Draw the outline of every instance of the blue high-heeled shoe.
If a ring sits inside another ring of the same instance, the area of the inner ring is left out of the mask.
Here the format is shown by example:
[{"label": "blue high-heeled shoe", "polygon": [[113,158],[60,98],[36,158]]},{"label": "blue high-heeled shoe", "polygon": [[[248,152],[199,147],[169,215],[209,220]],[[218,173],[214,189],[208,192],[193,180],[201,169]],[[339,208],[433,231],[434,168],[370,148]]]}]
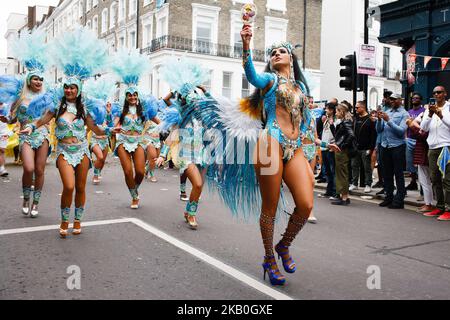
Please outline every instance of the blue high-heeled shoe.
[{"label": "blue high-heeled shoe", "polygon": [[284,270],[288,273],[295,273],[296,269],[296,264],[294,260],[292,258],[289,253],[288,247],[284,246],[279,243],[275,246],[275,250],[278,254],[278,259],[282,259],[283,266]]},{"label": "blue high-heeled shoe", "polygon": [[[270,281],[273,286],[280,285],[284,285],[286,281],[284,277],[280,272],[277,266],[274,255],[269,257],[265,257],[264,259],[264,263],[262,264],[264,271],[264,281],[266,278],[266,273],[268,274]],[[272,266],[276,266],[276,269],[273,269]]]}]

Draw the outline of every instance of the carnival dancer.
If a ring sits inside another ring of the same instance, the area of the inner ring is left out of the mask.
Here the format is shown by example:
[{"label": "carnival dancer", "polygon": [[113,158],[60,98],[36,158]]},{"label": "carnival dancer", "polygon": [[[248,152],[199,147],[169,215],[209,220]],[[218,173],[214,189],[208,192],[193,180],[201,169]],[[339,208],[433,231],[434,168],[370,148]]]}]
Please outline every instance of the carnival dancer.
[{"label": "carnival dancer", "polygon": [[[36,30],[31,33],[22,33],[21,37],[14,43],[13,47],[14,55],[25,67],[27,71],[25,79],[17,78],[9,76],[0,76],[0,102],[10,105],[10,112],[5,112],[4,116],[0,117],[0,121],[12,124],[19,121],[21,130],[28,124],[36,120],[36,118],[27,113],[28,106],[35,97],[45,92],[43,83],[45,70],[48,64],[48,48],[45,41],[46,35],[43,30]],[[48,126],[43,126],[28,136],[20,136],[19,143],[19,151],[23,164],[22,187],[23,196],[22,213],[25,215],[29,215],[33,218],[37,217],[39,213],[38,208],[44,183],[44,174],[46,162],[49,150],[49,133]],[[31,207],[30,209],[31,194],[34,189]]]},{"label": "carnival dancer", "polygon": [[114,104],[112,112],[115,126],[116,136],[116,145],[115,152],[118,156],[124,172],[126,183],[132,198],[131,209],[139,209],[139,188],[145,176],[145,166],[146,158],[145,151],[147,147],[144,136],[146,124],[150,120],[159,125],[160,120],[156,117],[160,102],[150,95],[145,95],[142,91],[137,88],[138,83],[141,76],[149,67],[149,63],[148,58],[140,54],[136,50],[129,52],[122,50],[117,53],[112,65],[112,70],[120,77],[122,81],[127,87],[125,91],[125,99],[123,105]]},{"label": "carnival dancer", "polygon": [[[204,148],[203,140],[204,128],[202,122],[201,109],[202,103],[206,103],[211,100],[210,95],[202,85],[208,79],[208,73],[196,63],[188,59],[184,58],[179,59],[172,57],[165,63],[161,69],[161,76],[170,86],[174,92],[172,96],[176,98],[176,102],[172,105],[171,100],[166,101],[174,112],[173,117],[179,121],[171,128],[171,132],[165,143],[162,147],[160,156],[156,163],[159,167],[167,160],[170,150],[170,156],[175,165],[180,171],[180,199],[186,198],[186,180],[182,181],[184,176],[192,183],[192,189],[184,213],[184,218],[186,222],[192,230],[197,230],[198,226],[197,216],[199,200],[203,189],[205,168],[205,158],[203,154]],[[163,123],[171,123],[166,113]]]},{"label": "carnival dancer", "polygon": [[[112,124],[111,107],[111,101],[113,101],[113,96],[116,88],[114,80],[110,77],[101,76],[97,79],[93,78],[87,80],[84,86],[84,93],[91,98],[99,99],[105,102],[107,114],[105,121],[102,125],[103,130],[104,129]],[[103,136],[98,136],[93,132],[90,138],[90,150],[95,156],[95,161],[93,161],[94,173],[93,179],[92,181],[94,185],[99,185],[101,181],[101,174],[105,164],[109,151],[110,142],[109,141],[110,136],[107,135]]]},{"label": "carnival dancer", "polygon": [[66,77],[63,81],[63,87],[47,91],[47,93],[33,100],[28,108],[28,114],[36,115],[43,114],[39,120],[27,124],[20,133],[24,135],[31,135],[54,118],[56,122],[55,134],[58,141],[56,152],[57,159],[56,164],[60,174],[63,186],[60,209],[61,215],[60,236],[65,239],[68,234],[70,210],[75,189],[75,216],[72,234],[77,235],[81,234],[81,221],[83,217],[86,200],[86,194],[85,190],[87,177],[90,164],[90,155],[87,138],[86,126],[98,136],[108,135],[112,128],[103,129],[97,126],[103,124],[106,112],[104,101],[82,96],[82,85],[83,81],[99,72],[106,61],[108,53],[107,46],[103,41],[99,41],[91,31],[81,28],[76,28],[73,32],[64,33],[64,37],[55,40],[51,53],[55,59],[56,65],[64,71]]},{"label": "carnival dancer", "polygon": [[145,130],[144,128],[145,136],[145,141],[147,145],[146,150],[146,155],[147,161],[146,159],[145,175],[147,179],[154,183],[158,181],[155,175],[155,169],[156,165],[155,160],[159,157],[161,145],[160,136],[157,126],[157,124],[152,121],[148,121]]},{"label": "carnival dancer", "polygon": [[[275,251],[282,260],[284,270],[288,273],[296,272],[297,267],[289,252],[289,248],[296,237],[305,225],[313,207],[314,175],[302,148],[302,137],[307,131],[312,119],[308,106],[309,102],[307,98],[308,88],[299,66],[291,44],[286,42],[275,44],[268,49],[269,62],[263,74],[257,74],[253,64],[250,46],[252,35],[252,28],[247,23],[240,32],[243,42],[243,65],[248,81],[258,89],[248,98],[242,100],[238,108],[219,103],[219,122],[223,125],[214,124],[216,128],[222,127],[227,133],[226,155],[228,159],[231,151],[231,159],[236,158],[232,153],[235,141],[244,143],[245,149],[236,151],[254,156],[251,164],[247,156],[246,162],[225,163],[216,167],[214,179],[218,184],[219,195],[233,213],[247,219],[258,216],[265,253],[263,264],[264,276],[268,274],[272,285],[282,285],[287,281],[279,270],[275,257]],[[283,209],[283,202],[280,207],[279,199],[283,200],[283,194],[280,187],[283,180],[293,196],[296,208],[290,218],[285,233],[274,249],[274,227],[277,209]],[[207,126],[212,127],[212,123],[208,121]]]}]

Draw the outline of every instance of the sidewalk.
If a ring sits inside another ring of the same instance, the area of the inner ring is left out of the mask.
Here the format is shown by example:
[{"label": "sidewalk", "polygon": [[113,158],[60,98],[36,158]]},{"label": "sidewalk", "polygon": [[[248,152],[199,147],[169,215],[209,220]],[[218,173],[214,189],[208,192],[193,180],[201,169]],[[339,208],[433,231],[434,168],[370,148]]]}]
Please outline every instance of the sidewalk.
[{"label": "sidewalk", "polygon": [[[377,195],[375,194],[382,190],[378,188],[376,189],[372,189],[372,193],[364,193],[364,188],[359,187],[359,189],[354,191],[350,191],[350,195],[354,196],[358,196],[366,200],[375,200],[380,199],[380,203],[384,198],[384,195]],[[420,195],[420,191],[407,191],[407,195],[405,199],[405,205],[408,205],[416,207],[420,207],[424,205],[424,203]],[[316,183],[315,188],[326,191],[327,183]],[[410,180],[409,178],[405,177],[405,183],[406,187],[409,184]]]}]

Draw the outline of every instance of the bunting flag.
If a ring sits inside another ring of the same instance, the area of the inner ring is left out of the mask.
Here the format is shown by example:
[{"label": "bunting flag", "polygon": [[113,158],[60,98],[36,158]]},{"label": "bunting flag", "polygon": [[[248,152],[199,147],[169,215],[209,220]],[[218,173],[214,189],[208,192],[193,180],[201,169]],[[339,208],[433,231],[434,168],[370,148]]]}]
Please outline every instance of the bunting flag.
[{"label": "bunting flag", "polygon": [[442,70],[444,70],[446,68],[447,64],[450,59],[450,58],[441,58],[441,62]]},{"label": "bunting flag", "polygon": [[424,68],[426,68],[428,64],[432,59],[434,57],[430,56],[425,56],[424,59]]}]

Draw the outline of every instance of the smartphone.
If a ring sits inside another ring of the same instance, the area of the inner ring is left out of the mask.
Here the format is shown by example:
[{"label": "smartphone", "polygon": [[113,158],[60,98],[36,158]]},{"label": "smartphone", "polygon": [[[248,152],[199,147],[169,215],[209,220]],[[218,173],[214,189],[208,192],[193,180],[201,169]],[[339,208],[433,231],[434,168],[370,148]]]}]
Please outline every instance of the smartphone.
[{"label": "smartphone", "polygon": [[436,105],[436,99],[434,98],[430,98],[429,100],[429,104],[430,106],[435,105]]}]

